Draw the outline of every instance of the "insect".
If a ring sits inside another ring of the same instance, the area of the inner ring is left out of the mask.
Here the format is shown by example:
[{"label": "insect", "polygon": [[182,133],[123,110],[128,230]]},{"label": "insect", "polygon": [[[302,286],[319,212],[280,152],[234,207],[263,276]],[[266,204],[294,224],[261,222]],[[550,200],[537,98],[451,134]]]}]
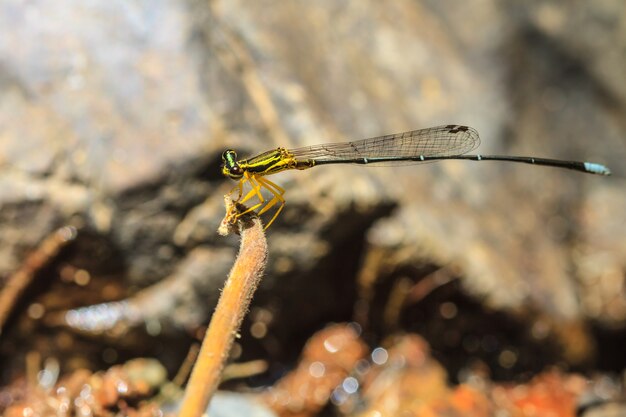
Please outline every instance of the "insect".
[{"label": "insect", "polygon": [[[261,215],[279,203],[279,207],[265,227],[267,229],[279,215],[285,204],[284,194],[285,190],[265,177],[279,172],[292,169],[305,170],[319,165],[334,164],[358,164],[365,165],[386,163],[390,164],[447,160],[467,160],[480,161],[491,160],[506,161],[564,168],[599,175],[610,175],[610,170],[605,166],[597,163],[561,160],[522,156],[484,155],[465,155],[480,145],[480,139],[477,131],[471,127],[460,125],[445,125],[349,142],[321,144],[293,149],[279,148],[265,152],[250,158],[238,160],[236,151],[229,149],[222,154],[222,174],[240,182],[231,192],[238,190],[239,195],[237,201],[242,204],[257,195],[259,202],[244,212],[260,209],[257,214]],[[268,202],[261,194],[263,188],[273,196]],[[243,197],[243,190],[246,182],[250,184],[251,190]]]}]

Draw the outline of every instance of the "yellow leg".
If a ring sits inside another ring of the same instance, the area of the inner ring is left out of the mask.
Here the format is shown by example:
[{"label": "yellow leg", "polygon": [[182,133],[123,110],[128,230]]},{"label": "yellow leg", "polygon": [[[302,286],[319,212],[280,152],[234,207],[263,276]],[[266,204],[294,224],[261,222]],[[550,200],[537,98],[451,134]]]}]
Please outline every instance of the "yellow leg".
[{"label": "yellow leg", "polygon": [[[230,191],[231,196],[238,189],[238,196],[235,202],[242,204],[258,194],[260,202],[249,208],[245,212],[241,213],[236,213],[234,216],[235,219],[251,211],[255,210],[264,204],[265,200],[260,192],[261,185],[256,182],[253,177],[246,172],[243,178],[239,180],[238,185]],[[252,189],[242,198],[243,193],[243,189],[246,182],[250,184]]]},{"label": "yellow leg", "polygon": [[[237,202],[241,201],[243,193],[243,188],[244,184],[247,180],[247,178],[243,178],[238,181],[238,182],[236,186],[229,192],[229,194],[232,198],[233,192],[234,194],[237,189],[238,191],[238,195],[236,199],[233,199],[233,201]],[[234,210],[234,206],[235,205],[231,206],[230,211]],[[228,213],[226,217],[230,217],[230,213]],[[236,214],[235,217],[233,218],[236,218]]]},{"label": "yellow leg", "polygon": [[[243,178],[239,180],[238,185],[233,188],[230,192],[231,196],[237,189],[238,193],[238,196],[235,201],[242,204],[247,201],[255,195],[257,195],[260,201],[265,201],[260,191],[261,186],[255,181],[255,177],[246,172]],[[251,186],[251,191],[248,192],[245,197],[242,198],[244,185],[247,181]]]},{"label": "yellow leg", "polygon": [[285,189],[284,189],[273,182],[263,177],[263,181],[267,186],[271,187],[275,190],[276,190],[279,195],[281,196],[285,193]]},{"label": "yellow leg", "polygon": [[262,186],[273,194],[273,198],[259,211],[259,215],[264,213],[277,203],[280,202],[280,206],[276,211],[274,215],[264,228],[267,229],[275,220],[283,209],[285,204],[285,201],[283,197],[285,190],[281,187],[271,181],[264,178],[257,178],[257,180],[260,184]]},{"label": "yellow leg", "polygon": [[[253,205],[243,212],[236,214],[237,218],[245,214],[256,210],[260,208],[258,214],[261,215],[280,202],[280,205],[271,219],[264,228],[267,229],[275,220],[283,209],[285,204],[283,196],[285,190],[281,187],[266,178],[245,172],[243,177],[239,182],[238,186],[231,191],[232,194],[237,189],[239,194],[237,202],[242,204],[256,196],[260,202]],[[263,196],[260,189],[265,189],[272,194],[272,198],[268,202]],[[251,189],[242,199],[244,185],[247,181],[250,185]]]},{"label": "yellow leg", "polygon": [[250,193],[249,192],[247,198],[244,198],[241,202],[247,201],[252,195],[256,194],[260,202],[264,202],[264,199],[260,191],[262,187],[257,181],[258,177],[256,175],[245,172],[244,174],[244,178],[251,184],[252,188],[252,189]]},{"label": "yellow leg", "polygon": [[[231,196],[237,189],[238,193],[238,197],[233,200],[239,203],[243,203],[248,200],[254,195],[258,195],[259,199],[263,202],[263,198],[259,191],[260,186],[255,187],[255,183],[254,183],[251,175],[244,173],[244,177],[239,180],[237,186],[234,187],[229,193]],[[244,185],[246,182],[250,183],[252,188],[250,192],[242,199]]]},{"label": "yellow leg", "polygon": [[245,197],[238,202],[242,204],[244,203],[256,195],[258,196],[259,202],[238,215],[237,217],[255,210],[265,204],[265,200],[260,191],[263,186],[262,184],[258,182],[258,177],[251,175],[246,174],[246,179],[251,185],[252,189],[247,193]]},{"label": "yellow leg", "polygon": [[282,196],[284,193],[284,189],[283,189],[272,182],[268,180],[262,178],[258,178],[257,181],[266,189],[272,193],[273,197],[263,208],[258,214],[262,214],[270,209],[274,205],[279,202],[284,205],[284,199]]}]

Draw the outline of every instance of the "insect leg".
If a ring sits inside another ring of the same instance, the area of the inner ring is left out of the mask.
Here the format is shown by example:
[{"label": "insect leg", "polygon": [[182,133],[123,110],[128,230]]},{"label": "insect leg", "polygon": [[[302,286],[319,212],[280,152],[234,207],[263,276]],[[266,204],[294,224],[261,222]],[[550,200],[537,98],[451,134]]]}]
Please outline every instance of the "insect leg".
[{"label": "insect leg", "polygon": [[265,202],[265,200],[261,194],[260,190],[262,186],[256,180],[256,176],[251,175],[246,172],[244,175],[244,179],[240,180],[243,182],[247,181],[251,185],[251,189],[246,195],[243,199],[237,201],[242,204],[249,200],[256,195],[258,198],[261,204]]},{"label": "insect leg", "polygon": [[259,211],[259,215],[264,213],[277,203],[281,202],[280,205],[271,219],[264,228],[267,229],[275,220],[283,209],[285,204],[284,198],[282,197],[285,192],[285,190],[281,187],[271,181],[264,178],[256,178],[262,186],[268,190],[273,194],[273,198]]},{"label": "insect leg", "polygon": [[[267,188],[258,180],[261,179],[253,174],[249,175],[245,173],[247,181],[251,184],[252,189],[248,193],[239,203],[243,204],[243,203],[251,198],[256,195],[258,196],[259,202],[246,210],[238,214],[237,217],[241,217],[240,216],[255,210],[264,205],[266,202],[260,191],[262,187],[263,188]],[[271,189],[269,191],[273,193]]]}]

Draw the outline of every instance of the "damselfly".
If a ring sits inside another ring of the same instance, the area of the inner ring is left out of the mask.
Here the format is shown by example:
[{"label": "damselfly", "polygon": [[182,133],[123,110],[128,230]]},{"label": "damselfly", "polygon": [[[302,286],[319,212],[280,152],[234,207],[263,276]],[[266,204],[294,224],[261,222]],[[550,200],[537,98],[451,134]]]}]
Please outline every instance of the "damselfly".
[{"label": "damselfly", "polygon": [[[239,182],[232,192],[238,190],[239,194],[237,202],[244,203],[256,195],[259,202],[251,207],[246,212],[259,209],[260,216],[278,203],[279,207],[265,228],[272,224],[284,207],[285,203],[283,196],[285,190],[265,177],[285,170],[295,169],[302,170],[325,164],[358,164],[367,165],[374,164],[415,163],[444,160],[471,160],[475,161],[494,160],[515,162],[571,169],[587,173],[603,175],[610,175],[610,170],[603,165],[589,162],[569,161],[522,156],[482,155],[464,155],[480,145],[480,139],[477,131],[470,127],[459,125],[445,125],[349,142],[314,145],[295,149],[277,148],[247,159],[238,160],[236,152],[231,149],[224,151],[223,156],[222,174]],[[273,197],[268,201],[262,196],[261,189],[267,190]],[[250,184],[251,190],[243,197],[243,189],[246,182]]]}]

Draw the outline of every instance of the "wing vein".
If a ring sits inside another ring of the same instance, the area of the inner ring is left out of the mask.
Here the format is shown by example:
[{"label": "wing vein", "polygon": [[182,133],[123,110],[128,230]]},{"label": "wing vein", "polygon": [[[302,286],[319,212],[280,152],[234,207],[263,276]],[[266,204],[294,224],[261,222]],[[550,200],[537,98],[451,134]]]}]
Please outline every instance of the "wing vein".
[{"label": "wing vein", "polygon": [[293,149],[288,151],[298,160],[312,159],[318,162],[352,160],[359,158],[392,158],[402,162],[402,158],[415,158],[420,156],[429,157],[462,155],[474,149],[480,144],[480,139],[476,130],[470,127],[455,125],[446,125],[382,136],[349,142],[321,144]]}]

